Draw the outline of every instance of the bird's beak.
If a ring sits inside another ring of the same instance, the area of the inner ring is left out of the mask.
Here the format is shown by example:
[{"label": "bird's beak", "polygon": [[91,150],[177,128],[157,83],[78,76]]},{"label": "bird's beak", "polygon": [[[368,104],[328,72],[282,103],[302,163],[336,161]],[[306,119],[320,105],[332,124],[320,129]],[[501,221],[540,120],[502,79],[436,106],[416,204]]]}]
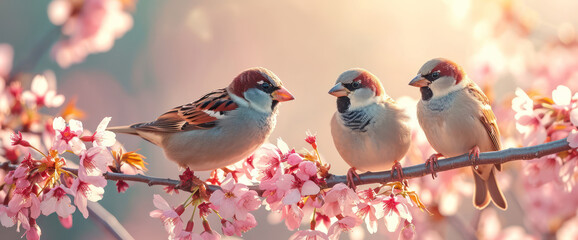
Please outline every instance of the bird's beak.
[{"label": "bird's beak", "polygon": [[422,76],[418,74],[418,75],[409,82],[409,85],[417,87],[423,87],[428,86],[431,82]]},{"label": "bird's beak", "polygon": [[271,95],[274,101],[275,100],[281,102],[293,100],[294,98],[294,97],[285,87],[281,86],[281,87],[273,92],[272,93]]},{"label": "bird's beak", "polygon": [[343,86],[341,82],[339,83],[337,83],[334,87],[330,89],[328,93],[334,96],[339,97],[343,97],[348,95],[349,94],[349,90]]}]

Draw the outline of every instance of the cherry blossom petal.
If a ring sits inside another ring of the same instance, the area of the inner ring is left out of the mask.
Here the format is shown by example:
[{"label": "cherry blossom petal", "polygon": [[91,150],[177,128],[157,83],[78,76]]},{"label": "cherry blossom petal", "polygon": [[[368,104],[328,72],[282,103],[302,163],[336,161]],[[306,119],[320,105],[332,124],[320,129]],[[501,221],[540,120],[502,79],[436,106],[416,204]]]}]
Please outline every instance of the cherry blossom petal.
[{"label": "cherry blossom petal", "polygon": [[278,138],[277,141],[277,146],[279,150],[280,150],[282,154],[286,154],[289,153],[290,149],[288,145],[280,138]]},{"label": "cherry blossom petal", "polygon": [[33,80],[31,86],[31,91],[37,95],[40,96],[44,95],[48,90],[48,81],[47,81],[45,76],[43,75],[36,75]]},{"label": "cherry blossom petal", "polygon": [[386,227],[389,232],[394,232],[397,228],[399,224],[401,219],[399,215],[393,211],[389,211],[384,217]]},{"label": "cherry blossom petal", "polygon": [[572,123],[575,127],[578,127],[578,108],[575,109],[570,112],[570,119]]},{"label": "cherry blossom petal", "polygon": [[329,240],[329,237],[324,233],[320,231],[313,230],[307,229],[309,230],[303,230],[295,232],[289,239],[290,240]]},{"label": "cherry blossom petal", "polygon": [[301,194],[298,189],[290,189],[285,195],[282,201],[284,205],[289,205],[298,203],[301,199]]},{"label": "cherry blossom petal", "polygon": [[578,130],[574,129],[573,129],[571,133],[568,135],[567,140],[569,142],[569,146],[572,148],[578,148]]},{"label": "cherry blossom petal", "polygon": [[153,203],[155,207],[159,209],[164,211],[172,209],[170,205],[168,203],[162,196],[158,194],[154,194],[153,197]]},{"label": "cherry blossom petal", "polygon": [[4,205],[0,205],[0,222],[2,225],[3,226],[9,228],[7,227],[11,227],[15,224],[15,220],[14,218],[9,216],[9,214],[8,207]]},{"label": "cherry blossom petal", "polygon": [[66,127],[66,121],[61,117],[56,117],[58,118],[54,118],[52,125],[53,129],[57,131],[64,131]]},{"label": "cherry blossom petal", "polygon": [[338,240],[341,233],[345,231],[348,231],[356,226],[360,224],[361,221],[357,217],[347,216],[332,224],[329,228],[328,231],[329,238],[332,240]]},{"label": "cherry blossom petal", "polygon": [[295,153],[291,154],[290,154],[287,159],[287,163],[293,166],[296,165],[297,165],[303,161],[303,159],[299,154]]},{"label": "cherry blossom petal", "polygon": [[320,192],[320,188],[317,184],[310,180],[307,180],[303,185],[301,191],[301,195],[305,196],[310,195],[315,195],[319,193]]},{"label": "cherry blossom petal", "polygon": [[552,93],[552,99],[556,105],[564,106],[568,106],[570,103],[572,96],[571,91],[568,87],[561,85],[559,85]]},{"label": "cherry blossom petal", "polygon": [[61,25],[67,20],[68,20],[71,14],[72,9],[72,5],[70,1],[64,0],[55,0],[51,2],[50,2],[48,6],[48,16],[50,21],[55,25]]}]

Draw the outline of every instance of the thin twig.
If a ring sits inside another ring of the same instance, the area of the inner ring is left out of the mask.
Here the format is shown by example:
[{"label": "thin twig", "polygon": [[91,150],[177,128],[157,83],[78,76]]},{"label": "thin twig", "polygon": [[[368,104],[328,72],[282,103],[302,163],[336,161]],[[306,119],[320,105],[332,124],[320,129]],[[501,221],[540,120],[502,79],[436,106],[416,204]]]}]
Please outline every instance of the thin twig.
[{"label": "thin twig", "polygon": [[117,219],[114,215],[113,215],[101,205],[98,203],[89,201],[88,206],[89,216],[97,222],[101,224],[112,234],[113,234],[116,239],[123,240],[134,240],[134,239]]},{"label": "thin twig", "polygon": [[[485,152],[480,154],[479,158],[476,162],[477,165],[490,164],[499,164],[517,160],[529,160],[572,149],[565,138],[564,139],[530,147],[512,148],[494,152]],[[161,178],[146,176],[141,174],[131,175],[119,173],[108,172],[103,175],[107,180],[121,180],[147,183],[150,186],[157,185],[170,186],[185,191],[191,192],[193,190],[179,185],[180,181],[167,178]],[[381,172],[370,172],[359,174],[359,178],[354,178],[355,185],[359,185],[389,182],[398,180],[397,173],[389,171],[383,171]],[[438,160],[438,166],[434,171],[440,172],[474,165],[466,154],[460,156]],[[431,174],[431,169],[422,164],[412,166],[403,168],[404,179],[407,179],[420,177]],[[347,183],[346,175],[330,175],[326,180],[326,187],[329,188],[339,183]],[[9,162],[0,163],[0,169],[9,170],[14,170],[17,166],[9,163]],[[210,191],[214,191],[221,188],[211,184],[206,187]],[[262,193],[257,186],[249,186],[249,188],[258,192]],[[67,170],[76,174],[78,169],[64,168]]]}]

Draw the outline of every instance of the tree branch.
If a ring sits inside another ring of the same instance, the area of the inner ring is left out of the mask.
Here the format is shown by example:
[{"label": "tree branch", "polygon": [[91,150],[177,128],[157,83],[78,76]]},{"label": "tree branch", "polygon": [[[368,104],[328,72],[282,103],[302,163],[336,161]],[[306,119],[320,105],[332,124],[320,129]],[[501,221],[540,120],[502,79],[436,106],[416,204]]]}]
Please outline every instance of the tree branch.
[{"label": "tree branch", "polygon": [[[563,139],[534,146],[518,148],[512,148],[494,152],[488,152],[480,153],[479,160],[475,162],[477,165],[490,164],[500,164],[516,160],[529,160],[569,150],[571,149],[566,138]],[[354,178],[355,185],[358,185],[396,181],[398,178],[397,174],[392,175],[391,171],[386,171],[382,172],[369,172],[359,175],[360,179]],[[464,154],[456,157],[441,159],[438,162],[439,167],[434,170],[440,172],[474,165],[469,159],[468,155]],[[422,164],[412,166],[403,168],[403,174],[405,179],[421,177],[432,173],[429,168]],[[346,183],[346,176],[331,175],[327,180],[328,188],[340,183]]]},{"label": "tree branch", "polygon": [[[479,159],[476,163],[477,165],[490,164],[500,164],[516,160],[529,160],[572,149],[565,138],[563,139],[534,146],[518,148],[512,148],[494,152],[485,152],[480,154]],[[117,181],[120,180],[146,183],[150,186],[156,185],[169,186],[185,191],[190,191],[192,190],[180,185],[180,181],[167,178],[160,178],[147,176],[140,174],[132,175],[110,172],[108,172],[104,174],[105,179]],[[398,180],[397,174],[390,171],[383,171],[381,172],[370,172],[359,174],[360,179],[354,178],[355,185],[389,182]],[[438,160],[438,166],[434,171],[441,172],[474,165],[465,154],[455,157]],[[432,173],[430,169],[423,164],[416,165],[403,168],[403,174],[406,179],[421,177]],[[327,187],[332,187],[339,183],[346,183],[346,175],[330,175],[326,180]],[[0,163],[0,169],[9,170],[14,170],[17,166],[8,162]],[[211,184],[206,187],[210,191],[214,191],[221,188]],[[261,193],[257,186],[249,186],[249,188]],[[76,174],[78,169],[64,168],[67,170]]]}]

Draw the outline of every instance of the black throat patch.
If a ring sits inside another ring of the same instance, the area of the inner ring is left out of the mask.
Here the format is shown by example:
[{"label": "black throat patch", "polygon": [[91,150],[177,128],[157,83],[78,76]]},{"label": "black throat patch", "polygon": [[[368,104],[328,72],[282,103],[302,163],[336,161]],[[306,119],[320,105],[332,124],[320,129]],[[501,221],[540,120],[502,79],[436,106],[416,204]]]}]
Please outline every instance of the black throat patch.
[{"label": "black throat patch", "polygon": [[337,100],[337,108],[339,113],[343,113],[347,111],[349,109],[350,103],[350,99],[346,96],[342,97],[338,97]]},{"label": "black throat patch", "polygon": [[421,87],[420,90],[422,98],[422,100],[426,101],[432,98],[433,97],[433,93],[431,89],[429,87],[425,86],[426,87]]}]

